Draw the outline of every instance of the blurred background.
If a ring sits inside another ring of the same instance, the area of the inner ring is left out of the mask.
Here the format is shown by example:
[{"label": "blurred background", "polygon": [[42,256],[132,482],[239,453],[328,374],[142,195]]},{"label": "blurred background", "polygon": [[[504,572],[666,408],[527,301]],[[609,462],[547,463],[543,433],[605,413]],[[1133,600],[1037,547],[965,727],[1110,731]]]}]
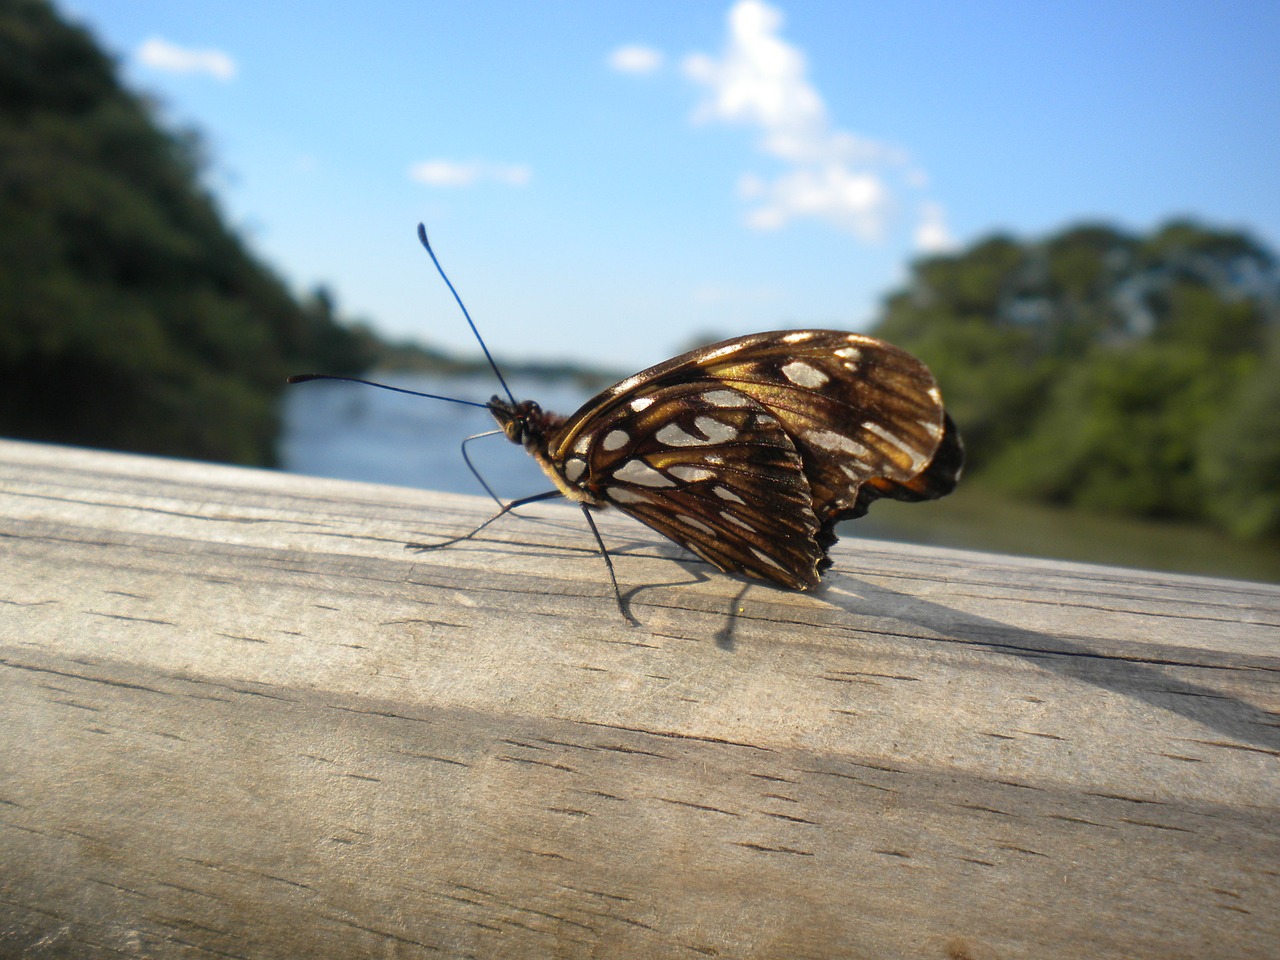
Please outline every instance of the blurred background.
[{"label": "blurred background", "polygon": [[[1280,576],[1280,11],[1275,2],[849,3],[396,2],[175,4],[166,0],[0,0],[0,435],[479,493],[457,450],[461,437],[492,427],[485,412],[343,384],[282,385],[291,372],[364,373],[404,386],[484,401],[496,388],[459,313],[413,236],[420,220],[517,392],[566,414],[603,385],[700,343],[759,330],[818,326],[872,332],[928,361],[969,446],[971,467],[958,493],[931,505],[880,503],[848,533],[1274,581]],[[541,491],[547,484],[521,450],[495,439],[473,446],[487,478],[504,497]]]}]

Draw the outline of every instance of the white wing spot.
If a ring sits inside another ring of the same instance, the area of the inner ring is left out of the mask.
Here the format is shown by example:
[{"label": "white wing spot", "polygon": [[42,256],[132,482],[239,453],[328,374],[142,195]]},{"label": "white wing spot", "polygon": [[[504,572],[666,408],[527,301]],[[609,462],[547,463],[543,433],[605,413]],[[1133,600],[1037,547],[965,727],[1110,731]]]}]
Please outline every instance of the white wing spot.
[{"label": "white wing spot", "polygon": [[850,361],[858,361],[861,357],[861,350],[855,347],[843,347],[833,351],[834,355]]},{"label": "white wing spot", "polygon": [[614,430],[606,435],[602,443],[603,449],[607,451],[614,451],[626,445],[630,439],[629,435],[623,430]]},{"label": "white wing spot", "polygon": [[745,505],[745,501],[734,492],[722,486],[716,486],[713,490],[715,495],[725,500]]},{"label": "white wing spot", "polygon": [[752,546],[750,550],[760,559],[771,566],[787,574],[788,572],[785,567],[756,547]]},{"label": "white wing spot", "polygon": [[786,364],[780,369],[787,379],[798,386],[814,389],[819,388],[828,382],[829,377],[820,370],[802,361],[797,360]]},{"label": "white wing spot", "polygon": [[722,443],[736,438],[738,434],[738,428],[722,423],[706,416],[700,416],[695,419],[694,426],[708,438],[707,443]]},{"label": "white wing spot", "polygon": [[701,445],[707,442],[686,432],[676,424],[670,423],[658,430],[655,435],[657,440],[669,446],[694,446]]},{"label": "white wing spot", "polygon": [[675,486],[674,482],[660,472],[643,461],[637,459],[627,461],[622,467],[614,472],[614,479],[642,486],[655,487],[668,487]]},{"label": "white wing spot", "polygon": [[710,526],[695,518],[681,514],[675,514],[676,518],[683,523],[710,535],[715,535],[716,531]]},{"label": "white wing spot", "polygon": [[644,494],[621,487],[609,487],[606,491],[608,498],[613,501],[621,503],[640,503],[651,502],[651,498]]},{"label": "white wing spot", "polygon": [[862,424],[863,429],[879,437],[888,443],[898,448],[911,459],[911,470],[918,470],[923,467],[928,457],[907,444],[901,439],[888,431],[873,421],[867,421]]},{"label": "white wing spot", "polygon": [[574,452],[584,456],[588,454],[590,447],[593,434],[584,431],[575,442],[573,449]]},{"label": "white wing spot", "polygon": [[586,461],[580,458],[575,457],[567,460],[564,471],[566,478],[572,482],[578,481],[586,470]]},{"label": "white wing spot", "polygon": [[646,396],[644,397],[639,397],[633,400],[630,405],[630,409],[634,412],[640,412],[648,408],[654,401],[653,397]]},{"label": "white wing spot", "polygon": [[821,430],[823,431],[811,431],[803,435],[805,440],[817,447],[832,452],[840,452],[847,453],[856,457],[866,457],[869,453],[868,448],[843,434],[832,431]]},{"label": "white wing spot", "polygon": [[940,392],[936,386],[928,389],[928,394],[935,402],[940,403],[942,402]]},{"label": "white wing spot", "polygon": [[807,341],[813,338],[815,334],[811,331],[797,331],[788,334],[782,337],[782,341],[786,343],[798,343]]},{"label": "white wing spot", "polygon": [[684,464],[669,467],[666,472],[685,482],[693,482],[715,478],[715,473],[702,467]]},{"label": "white wing spot", "polygon": [[752,533],[758,532],[748,523],[735,515],[729,510],[720,511],[720,516],[724,519]]},{"label": "white wing spot", "polygon": [[695,427],[705,435],[706,439],[700,438],[685,431],[678,425],[673,423],[668,424],[656,432],[655,436],[658,441],[670,446],[683,447],[709,445],[734,439],[739,432],[736,428],[705,416],[700,416],[695,419]]},{"label": "white wing spot", "polygon": [[731,408],[748,406],[751,402],[749,397],[735,390],[726,389],[707,392],[703,397],[707,402],[715,406],[725,408]]},{"label": "white wing spot", "polygon": [[918,422],[930,436],[937,438],[941,437],[944,431],[943,424],[929,420],[919,420]]}]

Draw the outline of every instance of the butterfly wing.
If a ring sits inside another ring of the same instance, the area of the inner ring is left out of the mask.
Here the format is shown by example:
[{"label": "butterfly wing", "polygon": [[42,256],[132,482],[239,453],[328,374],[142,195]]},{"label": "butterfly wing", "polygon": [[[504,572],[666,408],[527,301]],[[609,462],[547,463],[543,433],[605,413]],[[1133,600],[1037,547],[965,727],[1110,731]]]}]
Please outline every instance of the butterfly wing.
[{"label": "butterfly wing", "polygon": [[[564,476],[596,499],[611,503],[725,570],[742,570],[800,590],[817,584],[838,520],[862,515],[875,498],[925,499],[944,495],[954,487],[963,462],[963,449],[929,369],[910,354],[873,338],[836,331],[785,331],[741,337],[695,350],[626,379],[589,402],[547,438],[547,459],[563,465]],[[717,485],[734,498],[717,497]]]},{"label": "butterfly wing", "polygon": [[879,495],[922,500],[944,495],[954,488],[964,460],[958,432],[946,416],[936,382],[927,367],[914,356],[892,345],[867,336],[838,331],[802,330],[763,333],[733,339],[692,351],[626,379],[587,404],[572,420],[590,411],[599,411],[634,391],[675,382],[706,380],[709,389],[722,384],[752,397],[777,417],[803,457],[819,515],[831,515],[855,507],[859,485],[872,480]]},{"label": "butterfly wing", "polygon": [[819,565],[825,554],[816,541],[818,526],[801,457],[777,418],[747,395],[724,388],[710,390],[702,380],[652,385],[629,396],[626,403],[609,405],[586,418],[571,417],[550,447],[550,455],[564,464],[565,476],[598,501],[608,502],[725,571],[742,572],[796,589],[809,589],[819,582]]}]

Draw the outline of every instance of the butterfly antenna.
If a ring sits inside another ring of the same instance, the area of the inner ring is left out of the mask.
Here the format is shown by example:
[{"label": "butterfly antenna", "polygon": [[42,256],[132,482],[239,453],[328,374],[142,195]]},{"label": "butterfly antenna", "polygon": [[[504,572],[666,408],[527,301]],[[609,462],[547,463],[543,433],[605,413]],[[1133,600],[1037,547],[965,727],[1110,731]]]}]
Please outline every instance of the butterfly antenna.
[{"label": "butterfly antenna", "polygon": [[440,264],[429,242],[425,227],[421,222],[418,226],[418,238],[435,265],[437,270],[450,290],[464,315],[485,356],[503,389],[507,394],[513,407],[517,402],[479,332],[462,300]]},{"label": "butterfly antenna", "polygon": [[295,384],[318,380],[340,381],[357,383],[414,396],[440,400],[487,409],[489,404],[411,390],[364,379],[353,377],[322,374],[301,374],[287,377],[286,383]]}]

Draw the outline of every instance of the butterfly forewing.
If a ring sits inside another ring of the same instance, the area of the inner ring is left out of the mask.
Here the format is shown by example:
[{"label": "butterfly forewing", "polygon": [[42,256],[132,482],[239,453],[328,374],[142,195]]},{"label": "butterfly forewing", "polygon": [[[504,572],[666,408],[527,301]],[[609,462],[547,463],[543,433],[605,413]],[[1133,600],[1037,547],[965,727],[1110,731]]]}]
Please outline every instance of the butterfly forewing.
[{"label": "butterfly forewing", "polygon": [[783,334],[764,334],[733,341],[733,349],[709,350],[712,358],[702,365],[706,375],[753,397],[777,416],[801,453],[813,491],[815,513],[824,521],[854,508],[860,485],[872,478],[881,478],[886,490],[915,478],[929,464],[943,435],[945,414],[934,379],[926,367],[905,351],[865,336],[832,331],[799,331]]},{"label": "butterfly forewing", "polygon": [[798,589],[816,585],[823,552],[815,539],[818,527],[801,457],[777,418],[750,397],[720,385],[699,381],[650,384],[625,396],[624,402],[606,403],[587,417],[572,417],[549,443],[549,456],[562,458],[569,477],[593,498],[616,506],[722,569],[741,571]]}]

